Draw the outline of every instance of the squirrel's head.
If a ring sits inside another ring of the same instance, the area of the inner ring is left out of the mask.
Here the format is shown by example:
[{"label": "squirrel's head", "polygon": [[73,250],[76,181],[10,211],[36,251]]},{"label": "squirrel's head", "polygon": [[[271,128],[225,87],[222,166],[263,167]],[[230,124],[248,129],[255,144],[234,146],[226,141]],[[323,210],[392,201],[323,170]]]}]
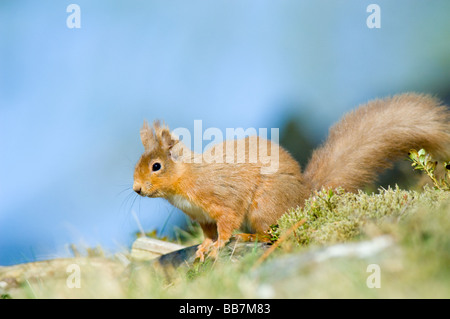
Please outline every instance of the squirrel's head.
[{"label": "squirrel's head", "polygon": [[167,126],[161,125],[159,121],[155,121],[152,129],[145,120],[140,133],[141,140],[145,150],[135,167],[134,176],[133,190],[141,196],[154,197],[162,197],[174,191],[173,188],[176,182],[177,170],[177,165],[173,154],[174,146],[179,142],[177,138],[172,135]]}]

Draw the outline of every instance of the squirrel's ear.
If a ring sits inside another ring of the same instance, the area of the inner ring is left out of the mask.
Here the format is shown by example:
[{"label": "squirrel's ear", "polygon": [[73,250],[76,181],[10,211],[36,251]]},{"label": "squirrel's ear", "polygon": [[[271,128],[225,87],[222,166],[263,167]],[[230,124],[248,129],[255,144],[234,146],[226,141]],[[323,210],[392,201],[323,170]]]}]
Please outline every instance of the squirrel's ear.
[{"label": "squirrel's ear", "polygon": [[161,125],[159,121],[155,121],[154,123],[154,127],[157,137],[159,143],[162,149],[168,150],[172,149],[172,147],[178,143],[178,139],[174,138],[171,133],[169,129],[166,125]]},{"label": "squirrel's ear", "polygon": [[162,148],[169,150],[178,143],[178,139],[173,138],[173,137],[169,130],[168,129],[164,129],[161,131],[161,135],[160,139]]},{"label": "squirrel's ear", "polygon": [[153,133],[153,131],[149,126],[147,121],[145,119],[143,125],[143,126],[140,131],[140,135],[142,143],[144,147],[145,151],[149,151],[151,147],[151,145],[155,143],[155,137]]},{"label": "squirrel's ear", "polygon": [[187,148],[184,144],[183,144],[178,139],[174,146],[170,149],[170,153],[171,159],[175,162],[182,161],[185,159],[190,163],[189,159],[190,159],[191,154],[191,150]]}]

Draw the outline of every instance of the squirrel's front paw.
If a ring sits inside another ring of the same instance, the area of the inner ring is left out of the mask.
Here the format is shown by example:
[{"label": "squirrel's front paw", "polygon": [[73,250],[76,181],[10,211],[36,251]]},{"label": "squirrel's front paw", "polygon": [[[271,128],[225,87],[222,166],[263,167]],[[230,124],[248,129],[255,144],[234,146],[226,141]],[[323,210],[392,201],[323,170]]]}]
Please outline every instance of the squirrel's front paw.
[{"label": "squirrel's front paw", "polygon": [[218,240],[214,242],[212,240],[206,239],[202,244],[198,246],[196,253],[196,259],[198,259],[202,262],[204,261],[206,256],[210,257],[212,259],[217,259],[220,249],[224,246],[226,242],[219,240]]},{"label": "squirrel's front paw", "polygon": [[204,262],[205,258],[205,256],[206,252],[202,249],[199,248],[201,247],[199,247],[196,252],[195,257],[195,258],[200,260],[200,262]]},{"label": "squirrel's front paw", "polygon": [[205,255],[208,255],[208,253],[210,250],[213,244],[213,241],[210,239],[205,239],[203,243],[198,246],[195,256],[197,260],[198,258],[202,263],[205,259]]},{"label": "squirrel's front paw", "polygon": [[210,251],[208,255],[209,257],[213,259],[217,259],[219,252],[220,248],[218,244],[218,241],[216,241],[212,246]]},{"label": "squirrel's front paw", "polygon": [[217,259],[221,248],[224,247],[226,242],[219,240],[217,240],[211,245],[210,250],[208,254],[208,258],[209,257],[213,259]]}]

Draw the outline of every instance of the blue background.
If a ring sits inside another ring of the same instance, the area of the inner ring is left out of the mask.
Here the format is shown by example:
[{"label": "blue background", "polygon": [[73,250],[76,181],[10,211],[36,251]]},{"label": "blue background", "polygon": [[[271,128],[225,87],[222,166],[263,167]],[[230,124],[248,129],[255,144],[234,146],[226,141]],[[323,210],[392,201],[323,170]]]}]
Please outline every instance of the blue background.
[{"label": "blue background", "polygon": [[75,1],[81,7],[81,29],[69,29],[66,24],[68,1],[15,1],[1,0],[0,5],[0,265],[4,265],[70,255],[66,245],[72,243],[84,247],[100,245],[110,253],[129,248],[138,228],[133,211],[145,230],[157,229],[164,234],[171,234],[175,225],[182,225],[186,217],[163,200],[139,198],[135,201],[131,191],[133,168],[143,149],[138,138],[143,119],[163,119],[171,128],[184,127],[193,130],[194,119],[203,120],[203,128],[266,127],[281,127],[292,114],[300,115],[311,139],[320,140],[326,135],[327,128],[346,111],[370,99],[407,91],[427,92],[446,98],[450,90],[450,1],[375,1],[381,8],[381,29],[368,29],[366,7],[374,1],[349,0],[267,1],[262,0],[168,1]]}]

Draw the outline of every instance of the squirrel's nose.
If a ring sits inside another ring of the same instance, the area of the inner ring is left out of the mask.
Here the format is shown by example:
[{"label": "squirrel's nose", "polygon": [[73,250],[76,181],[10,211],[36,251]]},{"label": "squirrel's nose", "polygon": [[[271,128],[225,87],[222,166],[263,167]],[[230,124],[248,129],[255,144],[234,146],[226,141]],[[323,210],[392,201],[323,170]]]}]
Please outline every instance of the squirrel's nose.
[{"label": "squirrel's nose", "polygon": [[135,185],[137,184],[133,185],[133,189],[137,194],[141,194],[141,186],[139,185]]}]

